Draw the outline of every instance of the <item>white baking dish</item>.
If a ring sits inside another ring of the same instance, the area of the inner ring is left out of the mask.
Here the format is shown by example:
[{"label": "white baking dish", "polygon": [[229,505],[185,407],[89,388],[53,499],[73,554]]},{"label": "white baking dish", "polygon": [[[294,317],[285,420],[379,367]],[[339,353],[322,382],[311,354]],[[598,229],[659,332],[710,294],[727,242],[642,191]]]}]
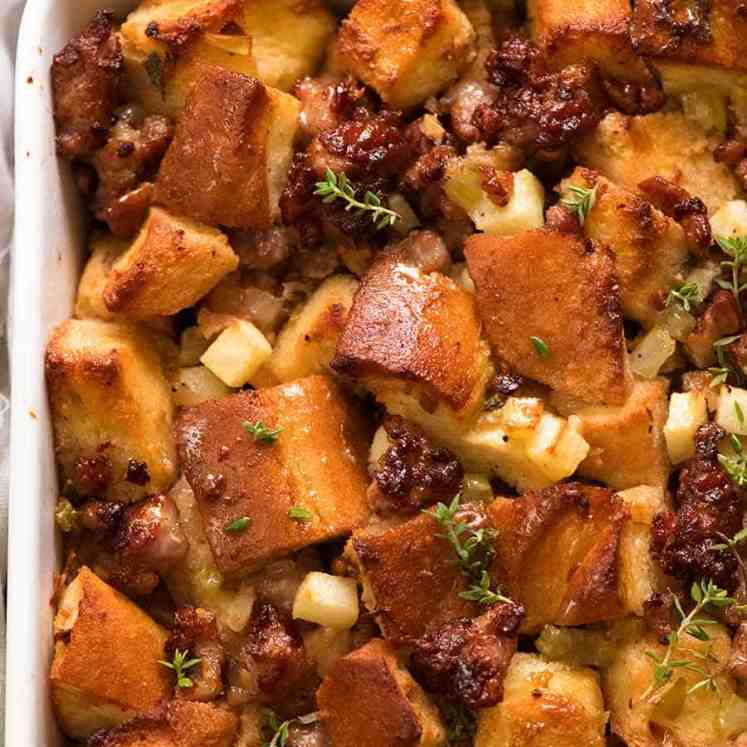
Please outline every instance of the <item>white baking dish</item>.
[{"label": "white baking dish", "polygon": [[43,368],[43,354],[46,337],[53,326],[70,315],[80,266],[83,214],[68,169],[55,155],[49,71],[53,55],[103,7],[122,13],[135,4],[133,0],[28,0],[19,38],[16,77],[16,201],[15,244],[12,259],[9,316],[12,389],[7,621],[6,743],[7,747],[50,747],[61,743],[50,705],[47,679],[52,650],[50,598],[60,555],[53,514],[57,485]]}]

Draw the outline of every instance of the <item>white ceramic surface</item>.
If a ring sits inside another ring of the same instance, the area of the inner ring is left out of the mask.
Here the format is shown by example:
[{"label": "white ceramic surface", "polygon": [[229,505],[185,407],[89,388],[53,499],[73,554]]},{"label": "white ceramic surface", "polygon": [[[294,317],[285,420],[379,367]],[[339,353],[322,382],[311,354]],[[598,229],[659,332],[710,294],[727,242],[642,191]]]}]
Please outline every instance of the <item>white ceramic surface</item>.
[{"label": "white ceramic surface", "polygon": [[52,57],[76,31],[82,29],[98,8],[109,8],[122,13],[134,4],[133,0],[28,0],[19,38],[16,77],[16,203],[15,242],[12,259],[9,322],[12,392],[9,528],[6,711],[6,747],[51,747],[62,743],[52,716],[47,679],[53,644],[51,633],[53,579],[59,563],[59,538],[55,535],[53,511],[57,489],[43,367],[43,351],[50,328],[71,314],[83,243],[82,212],[67,168],[55,155],[49,74]]}]

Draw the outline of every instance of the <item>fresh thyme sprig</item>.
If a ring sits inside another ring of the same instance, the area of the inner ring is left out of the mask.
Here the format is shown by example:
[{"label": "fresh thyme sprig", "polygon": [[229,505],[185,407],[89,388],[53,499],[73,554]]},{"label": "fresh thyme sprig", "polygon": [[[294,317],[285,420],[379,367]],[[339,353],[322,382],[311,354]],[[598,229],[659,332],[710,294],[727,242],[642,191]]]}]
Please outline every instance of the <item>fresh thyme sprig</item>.
[{"label": "fresh thyme sprig", "polygon": [[188,650],[182,651],[177,649],[174,654],[172,661],[159,660],[160,664],[174,671],[177,678],[177,686],[180,688],[187,688],[192,687],[194,683],[192,679],[186,674],[187,670],[202,662],[201,658],[188,659]]},{"label": "fresh thyme sprig", "polygon": [[263,733],[270,733],[269,741],[263,741],[262,747],[286,747],[289,737],[290,726],[295,722],[303,724],[310,724],[318,721],[318,715],[316,712],[303,716],[287,720],[281,722],[277,714],[271,709],[265,709],[264,714]]},{"label": "fresh thyme sprig", "polygon": [[728,379],[730,375],[739,380],[740,376],[738,370],[732,366],[726,356],[726,347],[730,345],[741,337],[741,335],[731,335],[733,336],[723,337],[713,343],[713,348],[718,362],[718,366],[707,369],[714,376],[709,386],[716,387],[723,385]]},{"label": "fresh thyme sprig", "polygon": [[596,187],[590,189],[588,188],[576,185],[570,185],[568,188],[569,196],[563,197],[560,201],[563,206],[578,216],[579,223],[583,226],[589,213],[594,206],[596,199]]},{"label": "fresh thyme sprig", "polygon": [[461,497],[458,493],[449,505],[438,503],[433,510],[423,512],[433,517],[445,531],[439,536],[449,541],[455,556],[454,562],[459,566],[464,576],[470,583],[468,589],[460,593],[459,597],[485,605],[512,601],[502,594],[499,588],[492,589],[493,583],[487,568],[494,554],[492,542],[495,535],[494,530],[487,528],[476,529],[458,519]]},{"label": "fresh thyme sprig", "polygon": [[348,180],[344,172],[338,175],[331,170],[327,168],[324,181],[317,182],[314,194],[321,197],[324,203],[331,203],[340,198],[347,203],[345,207],[346,211],[355,210],[360,213],[369,212],[377,230],[386,228],[394,224],[401,216],[396,212],[383,206],[381,200],[375,193],[368,191],[364,193],[363,202],[357,199],[355,190]]},{"label": "fresh thyme sprig", "polygon": [[742,488],[747,487],[747,457],[740,439],[734,434],[730,434],[729,439],[735,454],[731,457],[723,454],[718,454],[718,460],[722,468],[733,482],[738,486]]},{"label": "fresh thyme sprig", "polygon": [[738,545],[747,540],[747,526],[730,538],[726,537],[723,537],[725,543],[713,545],[713,549],[720,550],[735,550],[738,546]]},{"label": "fresh thyme sprig", "polygon": [[700,288],[696,282],[685,282],[680,285],[675,287],[670,290],[666,301],[666,307],[669,307],[675,303],[679,303],[686,312],[690,312],[692,308],[702,301],[701,292]]},{"label": "fresh thyme sprig", "polygon": [[[711,665],[718,661],[712,654],[710,644],[704,652],[681,651],[681,641],[686,635],[702,642],[708,642],[712,639],[706,630],[707,626],[716,624],[716,621],[698,616],[708,608],[725,608],[736,604],[736,600],[728,595],[726,591],[719,588],[711,579],[700,579],[692,584],[690,595],[695,605],[689,613],[685,613],[677,597],[674,598],[675,609],[680,621],[677,629],[667,635],[668,646],[663,656],[647,650],[646,654],[654,663],[654,674],[652,682],[642,696],[642,700],[652,703],[657,701],[661,689],[669,683],[678,669],[697,673],[702,677],[688,689],[687,695],[706,688],[718,693],[718,686]],[[677,658],[678,655],[685,657],[687,652],[690,658]]]},{"label": "fresh thyme sprig", "polygon": [[247,421],[243,421],[242,426],[247,432],[254,436],[255,441],[270,444],[274,443],[278,438],[283,429],[280,427],[273,429],[269,428],[261,421],[257,421],[253,423]]},{"label": "fresh thyme sprig", "polygon": [[441,707],[447,728],[447,738],[448,744],[461,744],[470,741],[475,737],[477,730],[477,723],[475,714],[463,705],[459,703],[455,703],[448,701],[443,701]]},{"label": "fresh thyme sprig", "polygon": [[741,294],[747,287],[747,283],[742,283],[742,272],[747,262],[747,235],[733,237],[717,236],[716,241],[721,249],[733,258],[720,263],[722,268],[728,270],[731,276],[729,280],[721,278],[716,281],[720,287],[731,291],[734,296],[740,314],[742,313]]}]

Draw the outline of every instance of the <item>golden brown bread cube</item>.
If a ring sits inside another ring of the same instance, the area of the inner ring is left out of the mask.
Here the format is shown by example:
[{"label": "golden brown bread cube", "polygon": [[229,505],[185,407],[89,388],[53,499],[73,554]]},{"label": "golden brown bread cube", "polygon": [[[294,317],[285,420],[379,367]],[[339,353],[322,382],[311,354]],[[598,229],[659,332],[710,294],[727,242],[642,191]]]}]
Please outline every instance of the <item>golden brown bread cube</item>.
[{"label": "golden brown bread cube", "polygon": [[104,302],[109,311],[119,313],[134,319],[171,315],[194,304],[210,291],[225,275],[237,268],[238,260],[224,234],[215,228],[173,215],[162,209],[153,207],[140,232],[128,250],[113,263],[104,291]]},{"label": "golden brown bread cube", "polygon": [[618,185],[633,190],[645,179],[658,175],[686,189],[690,194],[703,200],[711,215],[724,203],[735,198],[740,192],[737,182],[727,166],[714,160],[713,154],[720,141],[718,137],[707,134],[678,111],[668,111],[644,116],[630,117],[617,113],[608,114],[594,131],[582,139],[576,147],[576,157],[580,163],[599,172]]},{"label": "golden brown bread cube", "polygon": [[219,31],[236,19],[239,13],[242,0],[142,0],[134,11],[130,13],[120,29],[124,39],[145,54],[155,53],[164,54],[170,47],[182,45],[200,31]]},{"label": "golden brown bread cube", "polygon": [[234,745],[239,721],[236,715],[226,708],[207,703],[182,700],[173,700],[157,711],[146,716],[140,717],[112,729],[98,733],[88,741],[88,747],[230,747]]},{"label": "golden brown bread cube", "polygon": [[555,70],[583,62],[596,62],[604,77],[622,81],[632,81],[654,85],[654,79],[645,62],[634,53],[629,32],[631,9],[629,0],[584,0],[571,4],[563,0],[528,0],[527,7],[532,41],[547,53],[551,65]]},{"label": "golden brown bread cube", "polygon": [[169,388],[163,373],[153,336],[143,329],[119,323],[89,320],[67,320],[54,330],[47,345],[45,366],[55,437],[55,448],[62,486],[71,488],[81,495],[94,495],[112,501],[131,501],[168,489],[175,476],[176,458],[172,432],[172,406]]},{"label": "golden brown bread cube", "polygon": [[337,60],[340,65],[375,90],[389,106],[406,109],[415,106],[452,83],[474,58],[475,34],[469,21],[454,0],[359,0],[341,26],[337,41]]},{"label": "golden brown bread cube", "polygon": [[361,648],[337,660],[332,666],[317,692],[317,703],[322,724],[334,747],[439,747],[447,744],[446,731],[436,707],[409,673],[399,662],[395,651],[386,641],[374,639]]},{"label": "golden brown bread cube", "polygon": [[280,0],[270,3],[265,0],[243,0],[241,13],[236,21],[251,39],[253,56],[256,62],[258,78],[268,85],[283,91],[290,91],[295,83],[303,77],[315,73],[321,63],[329,43],[335,33],[336,21],[324,0]]},{"label": "golden brown bread cube", "polygon": [[702,674],[682,667],[675,668],[670,691],[659,699],[658,705],[642,698],[654,680],[654,664],[647,652],[662,656],[666,649],[643,624],[631,628],[617,647],[613,662],[602,672],[602,684],[613,732],[627,744],[636,747],[659,747],[662,743],[660,735],[667,735],[673,744],[695,747],[734,747],[739,734],[743,731],[744,717],[729,718],[730,710],[744,714],[744,702],[734,695],[734,679],[725,671],[730,648],[730,634],[722,624],[708,624],[706,630],[711,640],[704,642],[688,635],[681,636],[676,660],[691,660],[699,667],[703,660],[694,657],[709,652],[714,659],[706,664],[715,674],[718,693],[705,686],[690,694],[687,690],[703,678]]},{"label": "golden brown bread cube", "polygon": [[626,402],[620,406],[607,406],[581,407],[570,405],[560,397],[551,397],[550,402],[563,416],[578,415],[580,433],[590,446],[589,454],[579,467],[579,473],[585,477],[603,482],[611,488],[619,490],[644,485],[665,488],[668,480],[670,467],[663,431],[668,413],[668,383],[664,378],[648,381],[636,381]]},{"label": "golden brown bread cube", "polygon": [[130,242],[110,235],[97,235],[92,238],[90,245],[91,254],[84,267],[79,283],[76,297],[74,313],[78,319],[90,319],[113,320],[117,319],[118,315],[109,310],[104,302],[103,295],[113,263],[129,248]]},{"label": "golden brown bread cube", "polygon": [[495,553],[491,574],[502,589],[525,608],[526,614],[521,630],[526,633],[536,633],[546,624],[579,625],[622,617],[625,612],[620,586],[619,569],[620,535],[629,516],[623,504],[611,491],[578,483],[562,483],[543,490],[527,493],[517,500],[497,499],[488,509],[489,520],[496,530]]},{"label": "golden brown bread cube", "polygon": [[[343,536],[365,523],[368,513],[366,494],[368,479],[366,468],[368,429],[352,402],[329,377],[313,376],[286,385],[233,395],[183,410],[176,425],[176,437],[183,470],[195,494],[217,566],[221,572],[236,575],[250,571],[275,558],[281,557],[309,545]],[[273,441],[257,438],[245,427],[259,423],[279,433]],[[287,515],[292,506],[305,509],[312,515],[309,522],[295,521]],[[243,530],[226,531],[226,527],[245,516],[251,522]]]},{"label": "golden brown bread cube", "polygon": [[546,660],[534,654],[516,653],[504,682],[504,698],[501,704],[480,712],[475,747],[582,747],[603,747],[607,744],[604,734],[607,717],[597,674],[592,669],[572,666]]},{"label": "golden brown bread cube", "polygon": [[335,275],[324,281],[302,306],[297,314],[289,320],[279,334],[267,366],[278,382],[286,382],[314,374],[329,372],[329,364],[334,355],[336,346],[359,284],[352,275]]},{"label": "golden brown bread cube", "polygon": [[235,228],[269,228],[279,213],[278,200],[286,180],[301,105],[294,97],[266,86],[253,78],[217,67],[206,67],[189,94],[173,140],[162,162],[156,185],[156,200],[174,212],[211,225],[223,225]]},{"label": "golden brown bread cube", "polygon": [[385,403],[390,393],[417,386],[431,399],[445,404],[458,415],[472,414],[481,405],[483,392],[490,370],[487,349],[480,337],[480,325],[473,296],[439,272],[425,272],[406,261],[397,251],[379,259],[363,278],[339,340],[331,366],[338,373],[358,378]]},{"label": "golden brown bread cube", "polygon": [[348,552],[358,567],[360,579],[363,585],[363,600],[368,609],[373,613],[385,637],[398,645],[410,642],[454,619],[473,616],[478,613],[475,604],[461,598],[458,593],[466,590],[467,585],[463,575],[454,562],[453,550],[447,541],[440,537],[437,523],[429,516],[423,515],[382,531],[374,527],[363,529],[355,532],[348,546]]},{"label": "golden brown bread cube", "polygon": [[551,229],[539,229],[505,237],[476,234],[466,242],[465,253],[470,274],[475,282],[478,308],[493,352],[520,374],[539,381],[559,391],[587,401],[617,404],[624,402],[631,382],[623,334],[619,289],[611,256],[603,247],[595,246],[593,252],[577,237]]},{"label": "golden brown bread cube", "polygon": [[163,649],[169,634],[137,606],[98,578],[91,570],[84,566],[64,592],[55,620],[57,639],[50,677],[52,699],[61,725],[68,737],[85,738],[97,730],[114,726],[158,706],[161,700],[170,696],[172,685],[168,670],[158,662],[165,657]]},{"label": "golden brown bread cube", "polygon": [[633,191],[620,187],[593,171],[580,167],[557,188],[563,196],[571,185],[590,189],[596,187],[595,201],[584,222],[583,229],[585,236],[606,245],[614,255],[616,272],[620,283],[622,305],[625,316],[639,322],[646,328],[652,327],[660,313],[661,298],[680,280],[689,256],[682,228],[672,219],[666,216]]}]

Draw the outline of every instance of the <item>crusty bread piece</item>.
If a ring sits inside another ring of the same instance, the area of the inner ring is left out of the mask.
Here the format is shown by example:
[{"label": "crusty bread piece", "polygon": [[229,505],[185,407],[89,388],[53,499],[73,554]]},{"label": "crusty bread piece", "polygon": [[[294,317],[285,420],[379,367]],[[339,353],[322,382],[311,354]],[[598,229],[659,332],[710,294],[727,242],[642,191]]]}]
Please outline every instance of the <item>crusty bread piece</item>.
[{"label": "crusty bread piece", "polygon": [[252,52],[257,68],[257,77],[266,84],[282,91],[290,91],[296,82],[303,77],[315,73],[335,32],[336,21],[324,0],[279,0],[269,3],[264,0],[243,0],[241,12],[237,19],[237,23],[251,39]]},{"label": "crusty bread piece", "polygon": [[736,179],[726,165],[715,161],[712,153],[721,141],[716,135],[708,135],[679,111],[668,111],[644,116],[630,117],[617,113],[609,113],[594,131],[582,139],[576,147],[576,156],[580,163],[599,172],[618,185],[635,191],[640,182],[657,174],[681,186],[692,195],[701,198],[712,215],[726,202],[734,199],[740,192]]},{"label": "crusty bread piece", "polygon": [[234,745],[239,721],[236,715],[226,708],[207,703],[182,700],[173,700],[155,713],[135,719],[105,732],[100,732],[89,740],[88,747],[230,747]]},{"label": "crusty bread piece", "polygon": [[146,54],[155,53],[163,55],[171,45],[182,45],[200,31],[219,31],[237,18],[242,0],[143,0],[128,16],[121,29],[123,37],[140,51]]},{"label": "crusty bread piece", "polygon": [[564,416],[577,415],[580,433],[590,446],[589,454],[579,466],[579,473],[585,477],[600,481],[615,489],[624,489],[644,485],[666,488],[670,467],[663,431],[668,411],[668,381],[663,378],[649,381],[636,381],[626,402],[620,406],[608,406],[580,407],[559,396],[551,396],[550,402]]},{"label": "crusty bread piece", "polygon": [[84,739],[97,730],[113,726],[154,708],[171,693],[171,683],[168,670],[158,663],[164,656],[164,647],[168,633],[132,602],[110,587],[84,566],[64,592],[55,621],[55,631],[58,635],[50,677],[52,697],[60,723],[67,736]]},{"label": "crusty bread piece", "polygon": [[359,284],[352,275],[334,275],[323,282],[302,306],[297,314],[289,320],[279,334],[267,367],[278,382],[287,382],[314,374],[329,372],[329,364],[334,355],[336,346]]},{"label": "crusty bread piece", "polygon": [[218,224],[236,228],[269,228],[279,213],[278,200],[286,180],[301,104],[292,96],[266,86],[253,78],[220,68],[206,67],[188,95],[183,114],[178,122],[174,138],[162,162],[156,185],[156,200],[174,212],[211,225]]},{"label": "crusty bread piece", "polygon": [[119,316],[108,309],[104,301],[103,295],[113,264],[130,247],[130,242],[107,234],[93,236],[90,243],[90,256],[86,262],[79,283],[76,298],[74,314],[78,319],[97,319],[115,321]]},{"label": "crusty bread piece", "polygon": [[194,304],[210,291],[224,276],[238,267],[238,258],[234,253],[225,235],[217,229],[169,213],[163,209],[154,207],[150,211],[140,232],[128,250],[113,263],[104,291],[104,301],[108,311],[117,312],[134,319],[171,315]]},{"label": "crusty bread piece", "polygon": [[397,644],[412,642],[427,632],[459,617],[471,617],[477,614],[476,605],[459,597],[459,593],[466,590],[467,584],[459,568],[455,565],[453,551],[449,543],[439,536],[438,526],[433,518],[423,515],[382,531],[374,527],[359,530],[354,533],[347,550],[357,566],[363,587],[363,600],[368,609],[373,613],[385,637]]},{"label": "crusty bread piece", "polygon": [[616,273],[620,284],[622,305],[625,316],[639,322],[647,329],[653,325],[661,312],[661,299],[680,280],[689,256],[682,228],[672,219],[666,216],[633,191],[619,186],[591,170],[580,167],[557,187],[562,196],[571,185],[587,188],[597,188],[595,201],[584,222],[583,229],[585,236],[606,245],[614,255]]},{"label": "crusty bread piece", "polygon": [[399,663],[395,650],[386,642],[376,638],[362,647],[334,662],[317,693],[317,702],[321,721],[334,747],[440,747],[447,744],[446,731],[436,707],[409,673]]},{"label": "crusty bread piece", "polygon": [[587,62],[595,62],[604,76],[620,81],[631,81],[653,85],[654,79],[646,63],[634,53],[629,32],[631,9],[629,0],[583,0],[570,4],[565,0],[528,0],[527,7],[532,41],[545,51],[553,69],[561,69],[567,66]]},{"label": "crusty bread piece", "polygon": [[358,378],[384,402],[403,390],[410,391],[415,384],[432,400],[444,403],[459,417],[468,416],[481,407],[483,391],[491,370],[487,349],[480,337],[480,325],[473,296],[439,272],[425,273],[408,262],[396,251],[380,258],[364,276],[343,329],[331,366],[338,373]]},{"label": "crusty bread piece", "polygon": [[546,660],[534,654],[516,653],[504,682],[504,697],[502,703],[480,712],[475,747],[582,747],[603,747],[607,744],[604,734],[607,717],[597,674],[592,669],[572,666]]},{"label": "crusty bread piece", "polygon": [[[286,385],[233,395],[183,410],[175,430],[183,471],[195,493],[206,531],[219,571],[236,576],[311,544],[344,536],[363,524],[368,517],[366,459],[369,433],[354,404],[329,377],[313,376]],[[259,422],[271,429],[282,429],[273,443],[259,441],[241,425]],[[313,519],[307,523],[292,520],[287,514],[294,505],[309,510]],[[227,525],[245,515],[252,523],[242,531],[224,531]]]},{"label": "crusty bread piece", "polygon": [[143,329],[118,323],[89,320],[67,320],[55,329],[48,341],[45,364],[55,436],[55,447],[62,487],[70,487],[82,495],[96,495],[108,500],[132,501],[169,488],[175,476],[175,450],[171,430],[173,409],[168,385],[164,376],[153,336]]},{"label": "crusty bread piece", "polygon": [[[625,401],[631,382],[623,334],[619,290],[612,258],[606,249],[598,246],[592,251],[577,237],[551,229],[538,229],[507,237],[476,235],[466,241],[465,253],[470,274],[476,285],[478,307],[492,351],[520,374],[542,382],[559,391],[587,401],[619,404]],[[547,348],[545,356],[536,347],[533,337],[543,341]]]},{"label": "crusty bread piece", "polygon": [[498,499],[487,509],[491,524],[496,529],[495,556],[491,573],[502,589],[525,608],[526,614],[521,630],[526,633],[536,633],[546,624],[579,625],[622,617],[625,613],[620,590],[619,565],[620,536],[628,516],[623,504],[611,491],[578,483],[562,483],[543,490],[528,493],[518,499]]},{"label": "crusty bread piece", "polygon": [[359,0],[341,26],[337,41],[337,62],[375,90],[388,105],[406,109],[416,105],[445,88],[469,65],[474,56],[475,33],[469,21],[454,0]]}]

